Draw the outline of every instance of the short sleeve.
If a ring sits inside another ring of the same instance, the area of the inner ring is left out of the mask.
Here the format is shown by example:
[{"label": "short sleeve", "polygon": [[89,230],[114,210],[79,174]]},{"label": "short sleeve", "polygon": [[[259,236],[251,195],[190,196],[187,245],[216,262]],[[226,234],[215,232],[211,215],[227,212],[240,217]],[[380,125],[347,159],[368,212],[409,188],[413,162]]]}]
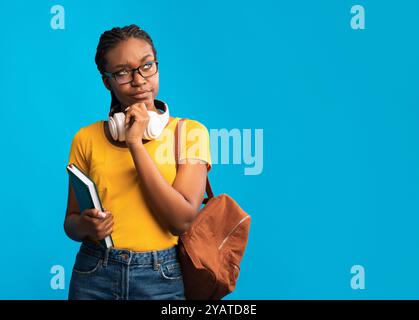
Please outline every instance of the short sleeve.
[{"label": "short sleeve", "polygon": [[83,128],[82,128],[74,135],[71,146],[70,151],[69,157],[68,164],[73,163],[86,174],[89,175],[89,167],[86,155],[86,145],[83,133]]},{"label": "short sleeve", "polygon": [[181,145],[180,150],[179,163],[185,162],[185,159],[198,159],[207,162],[207,171],[210,171],[212,166],[210,150],[210,139],[209,134],[207,129],[204,125],[199,122],[195,120],[188,119],[182,124],[181,137]]}]

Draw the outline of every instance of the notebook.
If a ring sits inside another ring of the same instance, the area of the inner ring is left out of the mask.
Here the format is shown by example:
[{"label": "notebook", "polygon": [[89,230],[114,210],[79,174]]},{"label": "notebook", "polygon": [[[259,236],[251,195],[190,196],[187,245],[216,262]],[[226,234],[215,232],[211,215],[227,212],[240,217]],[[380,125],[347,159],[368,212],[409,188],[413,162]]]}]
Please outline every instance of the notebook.
[{"label": "notebook", "polygon": [[[97,191],[96,184],[81,170],[73,163],[72,163],[67,166],[67,171],[69,175],[71,184],[73,188],[78,204],[81,213],[84,209],[89,209],[94,208],[103,211],[103,208]],[[101,244],[107,248],[113,247],[114,246],[111,235],[107,237],[101,241]]]}]

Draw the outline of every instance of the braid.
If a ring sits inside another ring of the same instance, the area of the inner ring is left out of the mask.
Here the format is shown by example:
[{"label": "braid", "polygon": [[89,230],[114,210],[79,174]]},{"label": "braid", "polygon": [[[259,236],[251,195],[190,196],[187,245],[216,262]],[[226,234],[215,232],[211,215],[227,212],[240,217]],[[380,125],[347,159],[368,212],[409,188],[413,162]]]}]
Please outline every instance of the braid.
[{"label": "braid", "polygon": [[[155,48],[152,40],[148,33],[136,25],[132,24],[121,28],[120,27],[116,27],[104,32],[100,37],[96,52],[95,59],[96,64],[99,71],[102,75],[106,70],[106,64],[107,62],[105,58],[107,52],[111,49],[115,47],[120,42],[128,39],[132,37],[146,41],[152,47],[153,53],[157,60],[157,52]],[[111,90],[111,112],[120,111],[120,104],[118,100]]]}]

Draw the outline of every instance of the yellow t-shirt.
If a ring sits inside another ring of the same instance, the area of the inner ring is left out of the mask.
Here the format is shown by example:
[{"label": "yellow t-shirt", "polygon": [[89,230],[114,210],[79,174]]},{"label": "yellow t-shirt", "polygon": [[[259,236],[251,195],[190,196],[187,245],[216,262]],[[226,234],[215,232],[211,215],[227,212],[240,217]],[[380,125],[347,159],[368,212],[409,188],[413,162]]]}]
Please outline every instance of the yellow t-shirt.
[{"label": "yellow t-shirt", "polygon": [[[105,121],[98,121],[80,129],[75,135],[72,142],[68,163],[74,163],[95,182],[103,206],[114,214],[114,224],[112,236],[115,248],[126,249],[134,251],[145,251],[165,249],[177,244],[178,238],[162,226],[154,216],[147,204],[147,200],[143,194],[134,163],[129,149],[113,145],[105,135],[104,129]],[[163,177],[172,185],[176,176],[176,168],[174,154],[174,131],[180,118],[176,117],[170,120],[158,139],[148,141],[144,145]],[[210,144],[208,130],[204,125],[195,120],[187,119],[182,126],[181,139],[181,154],[179,160],[194,158],[207,161],[207,170],[211,170]]]}]

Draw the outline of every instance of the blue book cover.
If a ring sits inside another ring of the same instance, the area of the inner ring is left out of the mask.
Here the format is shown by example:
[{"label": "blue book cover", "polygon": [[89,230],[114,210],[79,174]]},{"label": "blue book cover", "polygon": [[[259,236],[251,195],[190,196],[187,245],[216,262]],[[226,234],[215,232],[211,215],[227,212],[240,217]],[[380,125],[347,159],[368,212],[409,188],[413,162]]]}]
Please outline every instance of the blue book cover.
[{"label": "blue book cover", "polygon": [[[97,190],[96,184],[81,170],[73,163],[72,163],[67,166],[67,171],[69,174],[70,182],[72,186],[79,206],[80,212],[82,212],[87,209],[95,208],[103,212],[103,209]],[[107,248],[113,247],[112,237],[109,236],[101,241],[101,244]]]}]

